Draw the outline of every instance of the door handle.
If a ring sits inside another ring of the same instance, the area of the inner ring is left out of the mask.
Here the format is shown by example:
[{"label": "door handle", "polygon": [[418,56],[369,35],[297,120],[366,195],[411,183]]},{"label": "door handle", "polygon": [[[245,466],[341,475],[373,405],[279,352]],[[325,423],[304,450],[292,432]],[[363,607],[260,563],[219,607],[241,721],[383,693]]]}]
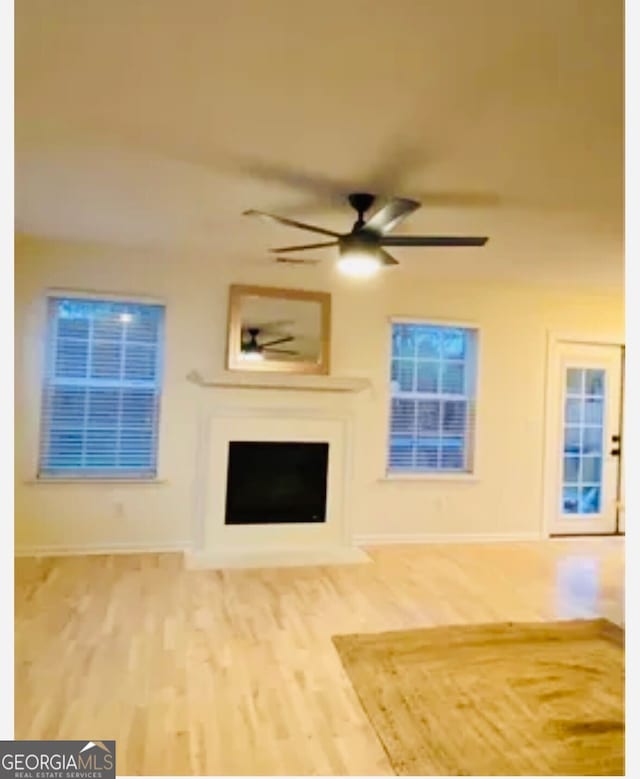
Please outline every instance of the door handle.
[{"label": "door handle", "polygon": [[620,444],[621,438],[619,434],[614,434],[611,436],[611,440],[613,448],[610,451],[610,455],[619,457],[621,454],[621,449]]}]

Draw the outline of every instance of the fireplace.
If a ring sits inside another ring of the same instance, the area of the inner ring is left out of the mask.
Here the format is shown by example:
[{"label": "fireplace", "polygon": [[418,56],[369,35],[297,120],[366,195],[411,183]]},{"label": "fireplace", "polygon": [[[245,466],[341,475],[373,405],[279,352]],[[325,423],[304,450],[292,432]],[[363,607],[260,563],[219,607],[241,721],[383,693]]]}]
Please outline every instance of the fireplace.
[{"label": "fireplace", "polygon": [[226,406],[211,394],[211,404],[203,409],[194,480],[193,504],[195,513],[193,550],[189,553],[189,566],[203,568],[256,567],[339,564],[367,561],[367,555],[352,546],[350,524],[353,513],[350,500],[352,449],[352,416],[345,393],[318,392],[313,395],[292,392],[284,405],[283,399],[266,390],[253,400],[260,405],[249,406],[242,397],[230,397]]},{"label": "fireplace", "polygon": [[327,479],[329,452],[329,444],[325,442],[289,441],[243,441],[229,441],[226,494],[225,525],[266,525],[300,523],[323,523],[326,519]]}]

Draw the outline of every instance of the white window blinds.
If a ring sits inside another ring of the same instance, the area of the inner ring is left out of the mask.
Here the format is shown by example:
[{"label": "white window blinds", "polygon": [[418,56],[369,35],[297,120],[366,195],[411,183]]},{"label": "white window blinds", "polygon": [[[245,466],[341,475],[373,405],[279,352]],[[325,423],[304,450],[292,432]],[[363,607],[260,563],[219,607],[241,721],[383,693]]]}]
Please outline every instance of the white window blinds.
[{"label": "white window blinds", "polygon": [[49,297],[48,304],[47,349],[42,404],[39,469],[41,477],[91,477],[150,478],[156,475],[158,428],[161,388],[164,306],[131,302],[69,297]]},{"label": "white window blinds", "polygon": [[387,468],[390,473],[433,472],[472,472],[474,444],[477,331],[469,328],[453,327],[424,323],[392,322],[392,331],[390,436]]}]

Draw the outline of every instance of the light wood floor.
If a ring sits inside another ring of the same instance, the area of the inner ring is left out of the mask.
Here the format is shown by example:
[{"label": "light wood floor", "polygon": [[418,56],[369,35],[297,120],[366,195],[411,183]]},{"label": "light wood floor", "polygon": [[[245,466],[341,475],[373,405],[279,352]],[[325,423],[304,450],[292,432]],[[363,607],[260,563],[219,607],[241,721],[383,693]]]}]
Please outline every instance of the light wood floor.
[{"label": "light wood floor", "polygon": [[369,550],[373,563],[353,566],[218,572],[184,570],[179,555],[102,556],[16,560],[16,739],[116,739],[118,775],[159,774],[392,774],[387,758],[349,683],[330,639],[331,635],[461,623],[547,620],[601,616],[623,623],[623,540],[609,537],[515,544],[390,547]]}]

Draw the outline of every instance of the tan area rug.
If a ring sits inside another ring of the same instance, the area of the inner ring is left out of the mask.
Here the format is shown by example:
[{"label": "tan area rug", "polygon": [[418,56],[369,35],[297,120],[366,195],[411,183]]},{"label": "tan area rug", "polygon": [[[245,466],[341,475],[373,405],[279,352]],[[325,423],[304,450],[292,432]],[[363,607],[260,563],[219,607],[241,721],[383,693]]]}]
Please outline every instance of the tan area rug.
[{"label": "tan area rug", "polygon": [[624,631],[606,620],[543,623],[514,623],[462,626],[334,637],[333,641],[356,692],[397,774],[407,775],[624,775]]}]

